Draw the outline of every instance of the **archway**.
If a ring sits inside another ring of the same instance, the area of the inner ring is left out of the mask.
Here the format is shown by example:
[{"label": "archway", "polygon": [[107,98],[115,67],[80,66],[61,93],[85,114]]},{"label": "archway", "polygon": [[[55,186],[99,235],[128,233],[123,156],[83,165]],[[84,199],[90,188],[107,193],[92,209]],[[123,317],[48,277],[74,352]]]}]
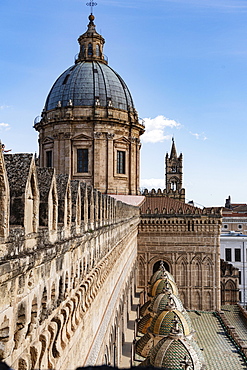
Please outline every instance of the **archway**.
[{"label": "archway", "polygon": [[160,260],[156,262],[153,266],[153,273],[154,273],[159,270],[161,262],[162,262],[165,268],[169,273],[170,271],[170,267],[168,263],[162,260]]}]

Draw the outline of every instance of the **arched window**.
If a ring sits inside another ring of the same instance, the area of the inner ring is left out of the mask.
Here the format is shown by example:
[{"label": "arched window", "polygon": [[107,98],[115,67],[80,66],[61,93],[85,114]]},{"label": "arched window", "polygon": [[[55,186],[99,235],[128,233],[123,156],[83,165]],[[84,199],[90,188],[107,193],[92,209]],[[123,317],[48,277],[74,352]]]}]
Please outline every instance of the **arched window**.
[{"label": "arched window", "polygon": [[99,58],[100,54],[100,48],[98,44],[96,46],[96,56],[98,56]]},{"label": "arched window", "polygon": [[83,44],[81,47],[81,57],[84,57],[85,53],[85,47]]},{"label": "arched window", "polygon": [[89,43],[88,46],[88,56],[92,56],[93,54],[93,48],[91,43]]},{"label": "arched window", "polygon": [[175,181],[171,181],[171,190],[176,191],[177,187],[177,183]]},{"label": "arched window", "polygon": [[154,273],[159,270],[161,263],[162,261],[165,268],[169,273],[170,271],[170,267],[167,262],[159,260],[159,261],[156,262],[153,267],[153,273]]}]

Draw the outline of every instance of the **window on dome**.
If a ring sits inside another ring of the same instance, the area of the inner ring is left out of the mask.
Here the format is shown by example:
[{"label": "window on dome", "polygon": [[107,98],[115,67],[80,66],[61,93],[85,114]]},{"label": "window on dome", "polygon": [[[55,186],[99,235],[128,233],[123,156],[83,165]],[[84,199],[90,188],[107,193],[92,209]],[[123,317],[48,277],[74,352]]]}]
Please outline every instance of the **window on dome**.
[{"label": "window on dome", "polygon": [[126,160],[125,155],[126,155],[125,151],[117,151],[117,173],[120,174],[125,174],[125,165]]},{"label": "window on dome", "polygon": [[93,54],[93,50],[92,45],[90,42],[88,45],[88,56],[92,56]]},{"label": "window on dome", "polygon": [[84,57],[85,51],[85,47],[83,44],[81,47],[81,57]]},{"label": "window on dome", "polygon": [[100,54],[100,49],[98,43],[96,46],[96,56],[98,56],[99,58]]},{"label": "window on dome", "polygon": [[80,173],[87,173],[88,171],[88,149],[77,149],[77,172]]},{"label": "window on dome", "polygon": [[46,151],[46,167],[52,167],[52,151],[50,150],[48,151]]},{"label": "window on dome", "polygon": [[68,75],[66,75],[65,79],[64,77],[63,85],[66,84],[70,75],[69,73]]}]

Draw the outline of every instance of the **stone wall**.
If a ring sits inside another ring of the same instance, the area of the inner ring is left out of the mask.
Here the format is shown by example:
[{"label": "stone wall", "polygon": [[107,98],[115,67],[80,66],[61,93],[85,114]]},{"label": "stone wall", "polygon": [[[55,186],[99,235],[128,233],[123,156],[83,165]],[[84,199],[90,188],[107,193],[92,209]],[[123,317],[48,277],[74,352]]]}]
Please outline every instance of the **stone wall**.
[{"label": "stone wall", "polygon": [[[54,171],[37,169],[33,157],[25,162],[25,178],[19,194],[15,193],[15,182],[11,179],[22,175],[13,173],[19,169],[13,163],[20,163],[20,157],[14,155],[5,159],[14,165],[6,171],[3,165],[1,175],[5,177],[5,188],[10,187],[10,202],[14,203],[16,194],[21,201],[23,219],[7,226],[8,233],[1,235],[0,242],[0,358],[17,370],[38,368],[43,369],[67,369],[88,364],[92,365],[105,363],[119,366],[122,344],[127,323],[127,317],[135,287],[135,267],[137,251],[137,235],[139,219],[139,208],[129,206],[99,192],[83,183],[71,183],[69,176],[57,178]],[[1,192],[2,202],[6,200],[7,192]],[[47,181],[41,180],[40,176],[47,176]],[[24,223],[27,217],[29,224]]]},{"label": "stone wall", "polygon": [[153,274],[160,261],[164,261],[166,267],[174,277],[178,285],[180,296],[185,308],[203,310],[215,310],[220,308],[220,251],[219,247],[220,243],[221,211],[213,208],[202,210],[168,198],[162,197],[163,203],[157,201],[157,197],[152,198],[147,198],[142,208],[141,221],[139,226],[138,245],[139,287],[144,289],[147,285],[149,276]]}]

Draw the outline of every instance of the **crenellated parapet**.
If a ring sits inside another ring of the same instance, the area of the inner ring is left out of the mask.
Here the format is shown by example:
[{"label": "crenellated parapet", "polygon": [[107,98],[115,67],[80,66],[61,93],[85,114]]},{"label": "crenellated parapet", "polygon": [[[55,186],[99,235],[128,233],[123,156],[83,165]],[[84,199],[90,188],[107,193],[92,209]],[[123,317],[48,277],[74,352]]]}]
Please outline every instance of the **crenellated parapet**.
[{"label": "crenellated parapet", "polygon": [[178,189],[167,188],[162,190],[159,187],[156,191],[156,189],[152,189],[150,192],[148,189],[143,189],[145,190],[141,194],[147,197],[167,197],[183,202],[185,202],[185,190],[184,188]]},{"label": "crenellated parapet", "polygon": [[[68,369],[67,360],[73,368],[84,363],[104,363],[105,346],[110,344],[112,336],[118,330],[120,339],[123,333],[115,324],[116,316],[122,317],[118,307],[127,312],[124,302],[128,302],[133,291],[135,275],[137,247],[137,237],[139,218],[139,209],[116,200],[77,180],[72,180],[66,175],[56,175],[54,169],[36,167],[33,155],[0,155],[0,166],[3,182],[1,194],[1,204],[5,205],[4,212],[8,212],[8,201],[12,206],[10,210],[10,223],[6,224],[7,217],[1,217],[1,227],[10,232],[2,235],[0,242],[0,357],[15,369],[52,368]],[[16,173],[19,165],[23,171]],[[102,338],[95,335],[102,332]],[[11,186],[8,193],[8,182]],[[66,359],[69,350],[69,360]]]},{"label": "crenellated parapet", "polygon": [[119,222],[127,218],[138,215],[138,209],[122,203],[107,195],[103,195],[99,191],[88,185],[77,180],[70,180],[69,175],[55,174],[54,168],[41,168],[36,166],[33,154],[1,154],[0,168],[2,177],[0,197],[1,206],[0,223],[0,235],[3,245],[0,252],[0,258],[7,258],[8,254],[16,255],[30,248],[36,249],[39,243],[44,244],[44,235],[48,242],[54,242],[95,230],[99,228]]}]

